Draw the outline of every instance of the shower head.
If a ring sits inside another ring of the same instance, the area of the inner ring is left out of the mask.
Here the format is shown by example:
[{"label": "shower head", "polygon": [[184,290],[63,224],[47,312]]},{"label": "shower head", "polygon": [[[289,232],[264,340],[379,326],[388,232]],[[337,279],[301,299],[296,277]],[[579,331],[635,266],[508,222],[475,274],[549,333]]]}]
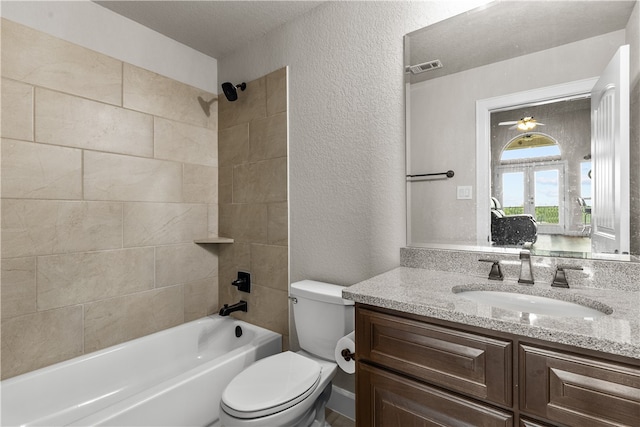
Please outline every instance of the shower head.
[{"label": "shower head", "polygon": [[205,101],[201,96],[198,96],[198,101],[200,104],[207,117],[210,117],[210,107],[213,102],[217,101],[217,98],[213,98],[209,101]]},{"label": "shower head", "polygon": [[236,88],[239,88],[243,92],[246,88],[246,83],[244,82],[240,84],[234,86],[231,82],[224,82],[222,86],[223,91],[228,101],[232,102],[238,100],[238,94]]}]

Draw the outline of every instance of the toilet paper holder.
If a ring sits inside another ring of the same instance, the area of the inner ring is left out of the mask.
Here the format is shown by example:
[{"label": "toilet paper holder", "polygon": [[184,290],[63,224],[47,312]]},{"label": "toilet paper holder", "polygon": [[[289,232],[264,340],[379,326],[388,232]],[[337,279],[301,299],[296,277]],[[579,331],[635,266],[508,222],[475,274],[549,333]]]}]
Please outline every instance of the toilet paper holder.
[{"label": "toilet paper holder", "polygon": [[352,360],[356,361],[355,360],[355,353],[348,351],[350,350],[346,348],[341,351],[341,353],[342,357],[348,362]]}]

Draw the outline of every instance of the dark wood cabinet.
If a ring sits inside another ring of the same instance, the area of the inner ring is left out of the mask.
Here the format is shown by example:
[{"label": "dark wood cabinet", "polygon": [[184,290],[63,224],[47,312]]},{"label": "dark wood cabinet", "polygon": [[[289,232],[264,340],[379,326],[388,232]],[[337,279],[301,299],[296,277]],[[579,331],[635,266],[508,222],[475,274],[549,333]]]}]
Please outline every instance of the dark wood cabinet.
[{"label": "dark wood cabinet", "polygon": [[521,427],[550,427],[550,425],[542,423],[522,417],[521,416],[518,426]]},{"label": "dark wood cabinet", "polygon": [[358,424],[375,427],[436,426],[464,426],[509,427],[513,426],[513,414],[492,408],[469,399],[464,398],[396,374],[361,363],[358,367],[359,372],[357,394],[360,405],[365,405],[371,409],[357,415]]},{"label": "dark wood cabinet", "polygon": [[357,304],[356,315],[356,418],[358,427],[381,426],[387,427],[422,426],[464,426],[575,427],[622,426],[640,427],[640,360],[622,358],[547,342],[379,308]]},{"label": "dark wood cabinet", "polygon": [[426,323],[361,309],[358,313],[358,323],[366,333],[358,337],[359,343],[358,351],[361,358],[397,371],[418,379],[475,397],[510,406],[512,402],[512,347],[511,342],[463,332]]},{"label": "dark wood cabinet", "polygon": [[583,426],[613,426],[626,425],[640,426],[640,369],[596,359],[556,351],[520,345],[520,399],[522,411],[567,425]]}]

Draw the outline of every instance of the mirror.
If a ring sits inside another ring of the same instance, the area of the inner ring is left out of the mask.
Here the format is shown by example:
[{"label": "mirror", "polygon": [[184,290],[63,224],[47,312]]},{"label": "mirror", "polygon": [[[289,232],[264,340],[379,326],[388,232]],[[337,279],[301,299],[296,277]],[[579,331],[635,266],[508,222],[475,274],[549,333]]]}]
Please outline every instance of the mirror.
[{"label": "mirror", "polygon": [[[618,227],[627,243],[618,253],[593,242],[596,228],[603,231],[602,208],[592,207],[592,192],[597,181],[601,192],[603,180],[595,178],[591,146],[591,90],[621,46],[628,44],[632,53],[640,50],[638,38],[638,1],[561,1],[547,2],[525,1],[503,1],[492,3],[408,34],[405,38],[405,83],[407,131],[407,245],[512,252],[519,250],[524,242],[534,240],[533,254],[627,260],[637,258],[624,253],[638,254],[638,237],[631,234],[640,227],[638,215],[629,215],[640,201],[633,197],[622,213],[618,207],[616,224],[626,219],[631,228]],[[537,230],[530,234],[522,218],[510,218],[502,223],[519,229],[505,234],[505,239],[496,238],[492,207],[496,201],[506,217],[531,215],[535,220]],[[639,157],[634,155],[629,168],[632,176],[624,181],[633,196],[637,194]],[[631,81],[632,117],[637,117],[638,70],[632,70]],[[631,153],[638,151],[638,124],[631,122]],[[539,125],[521,131],[512,126],[526,125],[525,120]],[[454,170],[454,177],[444,175],[448,170]]]}]

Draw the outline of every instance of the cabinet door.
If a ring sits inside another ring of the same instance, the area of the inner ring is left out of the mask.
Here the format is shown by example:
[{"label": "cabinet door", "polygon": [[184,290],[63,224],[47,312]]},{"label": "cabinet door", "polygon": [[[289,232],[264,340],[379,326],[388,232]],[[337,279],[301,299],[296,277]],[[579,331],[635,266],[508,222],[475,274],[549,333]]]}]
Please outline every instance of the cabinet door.
[{"label": "cabinet door", "polygon": [[631,366],[528,346],[522,344],[519,348],[521,366],[520,375],[521,379],[520,394],[521,411],[525,412],[567,425],[596,427],[601,426],[640,426],[640,369]]},{"label": "cabinet door", "polygon": [[426,385],[359,362],[357,366],[357,390],[356,394],[357,404],[356,422],[359,427],[418,427],[445,426],[502,427],[513,426],[513,418],[512,414],[466,399]]},{"label": "cabinet door", "polygon": [[512,345],[510,341],[506,341],[394,316],[359,308],[357,316],[356,349],[359,360],[369,361],[407,375],[475,398],[482,399],[508,406],[512,406]]}]

